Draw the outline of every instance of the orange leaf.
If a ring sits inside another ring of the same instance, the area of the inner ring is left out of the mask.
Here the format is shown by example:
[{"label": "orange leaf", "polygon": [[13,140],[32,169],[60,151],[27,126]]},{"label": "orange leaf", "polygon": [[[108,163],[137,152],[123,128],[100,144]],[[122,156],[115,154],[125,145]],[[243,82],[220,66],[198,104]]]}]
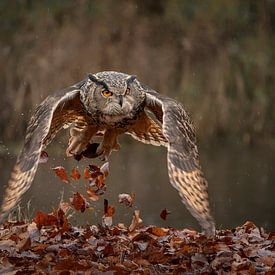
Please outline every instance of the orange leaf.
[{"label": "orange leaf", "polygon": [[66,172],[64,167],[60,166],[54,168],[52,168],[57,176],[64,182],[67,183],[69,183],[69,180]]},{"label": "orange leaf", "polygon": [[100,197],[99,197],[91,187],[90,186],[87,190],[87,193],[89,197],[92,201],[98,201]]},{"label": "orange leaf", "polygon": [[73,206],[75,209],[75,210],[83,212],[88,208],[87,203],[84,197],[78,192],[73,194],[73,198],[70,198],[70,201]]},{"label": "orange leaf", "polygon": [[85,167],[83,173],[83,174],[84,179],[88,179],[92,176],[90,176],[90,171],[89,167]]},{"label": "orange leaf", "polygon": [[106,199],[104,199],[104,215],[107,217],[112,217],[114,215],[115,211],[115,207],[113,206],[108,204],[108,200]]},{"label": "orange leaf", "polygon": [[96,179],[95,183],[98,189],[103,189],[101,188],[105,186],[105,179],[104,175],[98,175]]},{"label": "orange leaf", "polygon": [[81,176],[77,168],[73,168],[71,172],[71,178],[75,180],[79,180]]},{"label": "orange leaf", "polygon": [[168,233],[169,229],[165,229],[158,227],[151,227],[147,230],[149,233],[153,233],[152,234],[160,237],[162,236],[166,236]]},{"label": "orange leaf", "polygon": [[40,229],[41,229],[42,226],[57,225],[57,217],[52,214],[42,213],[44,212],[38,211],[36,214],[35,218],[32,220],[37,224],[37,228]]}]

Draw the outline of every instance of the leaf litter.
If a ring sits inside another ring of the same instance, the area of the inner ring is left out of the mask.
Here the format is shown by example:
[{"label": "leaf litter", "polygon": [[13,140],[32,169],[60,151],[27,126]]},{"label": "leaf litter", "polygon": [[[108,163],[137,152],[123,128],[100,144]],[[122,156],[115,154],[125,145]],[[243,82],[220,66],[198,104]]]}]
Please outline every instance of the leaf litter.
[{"label": "leaf litter", "polygon": [[[100,167],[91,164],[83,170],[83,178],[88,181],[87,194],[87,199],[79,192],[74,193],[69,202],[63,202],[49,214],[37,211],[32,223],[20,222],[6,222],[0,226],[0,274],[157,274],[259,274],[270,275],[275,274],[275,232],[267,232],[262,228],[257,227],[253,222],[248,221],[244,224],[233,229],[217,230],[215,237],[207,238],[204,234],[188,229],[180,229],[151,226],[144,226],[139,209],[134,210],[131,225],[120,223],[113,225],[113,217],[115,213],[115,207],[109,204],[108,199],[104,200],[104,213],[102,219],[102,224],[79,227],[72,226],[68,219],[68,213],[71,208],[79,212],[83,212],[90,207],[90,202],[98,201],[106,189],[105,180],[109,173],[109,167],[108,163]],[[118,201],[128,207],[133,205],[134,195],[119,194]],[[63,167],[54,170],[62,182],[68,181],[67,173]],[[80,174],[77,169],[73,169],[71,175],[74,180],[79,180]],[[160,217],[165,220],[170,211],[166,209],[161,211]]]}]

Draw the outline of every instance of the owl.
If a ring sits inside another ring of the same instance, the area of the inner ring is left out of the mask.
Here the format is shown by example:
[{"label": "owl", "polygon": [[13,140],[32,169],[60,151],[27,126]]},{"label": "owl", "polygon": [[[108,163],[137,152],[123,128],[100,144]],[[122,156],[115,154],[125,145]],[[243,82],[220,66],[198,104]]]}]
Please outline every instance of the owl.
[{"label": "owl", "polygon": [[170,182],[178,191],[183,202],[208,235],[213,235],[215,231],[215,224],[210,212],[207,187],[207,182],[201,170],[193,125],[188,115],[181,104],[174,100],[157,92],[143,84],[134,76],[123,73],[111,71],[107,71],[89,75],[84,79],[76,84],[47,97],[36,109],[29,123],[23,148],[17,159],[5,192],[0,215],[0,222],[15,207],[24,193],[29,189],[34,177],[39,163],[41,151],[52,141],[58,131],[64,128],[70,128],[70,136],[66,156],[76,156],[84,152],[97,136],[102,135],[102,142],[96,147],[95,155],[107,159],[113,150],[119,150],[118,135],[128,134],[140,142],[157,146],[165,146],[167,150],[168,173]]}]

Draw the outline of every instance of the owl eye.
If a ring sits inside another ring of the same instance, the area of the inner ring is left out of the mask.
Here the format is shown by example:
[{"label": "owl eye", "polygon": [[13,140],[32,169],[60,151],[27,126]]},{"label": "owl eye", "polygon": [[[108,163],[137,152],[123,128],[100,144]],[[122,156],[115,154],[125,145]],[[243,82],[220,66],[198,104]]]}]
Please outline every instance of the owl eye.
[{"label": "owl eye", "polygon": [[125,94],[126,95],[130,94],[131,90],[130,92],[130,88],[127,88]]},{"label": "owl eye", "polygon": [[109,97],[113,95],[113,93],[107,90],[103,90],[105,91],[102,91],[102,95],[105,97]]}]

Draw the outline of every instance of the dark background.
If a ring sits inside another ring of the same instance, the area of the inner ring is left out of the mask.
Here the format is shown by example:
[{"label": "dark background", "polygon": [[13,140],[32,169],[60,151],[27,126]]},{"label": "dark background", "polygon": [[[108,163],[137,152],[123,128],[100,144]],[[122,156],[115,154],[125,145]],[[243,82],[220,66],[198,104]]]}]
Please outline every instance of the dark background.
[{"label": "dark background", "polygon": [[[209,181],[210,197],[218,227],[236,226],[249,219],[261,226],[274,229],[275,221],[274,189],[275,167],[275,107],[275,35],[275,1],[269,0],[256,1],[236,0],[189,1],[185,0],[161,1],[148,0],[132,1],[65,1],[1,0],[0,5],[0,78],[1,95],[0,104],[0,164],[2,188],[7,181],[17,153],[23,141],[26,127],[32,111],[48,94],[79,81],[89,73],[107,70],[115,70],[137,75],[140,80],[157,90],[182,102],[191,115],[196,125],[203,168]],[[115,205],[118,193],[134,191],[145,222],[180,227],[198,225],[182,205],[176,191],[168,183],[165,149],[138,144],[129,138],[121,138],[122,150],[111,157],[111,174],[108,180],[108,190],[105,197]],[[49,162],[39,168],[33,188],[26,194],[22,208],[31,197],[29,216],[37,209],[50,210],[60,199],[60,190],[64,189],[64,197],[69,196],[76,187],[63,187],[53,174],[50,168],[56,165],[63,165],[69,170],[78,164],[71,160],[63,160],[68,134],[64,131],[49,149],[51,153]],[[94,205],[97,210],[85,216],[77,215],[79,221],[94,223],[102,211],[102,201]],[[128,221],[133,213],[117,206],[117,221]],[[166,223],[160,220],[159,213],[164,206],[172,211]],[[79,164],[81,170],[86,164]]]}]

